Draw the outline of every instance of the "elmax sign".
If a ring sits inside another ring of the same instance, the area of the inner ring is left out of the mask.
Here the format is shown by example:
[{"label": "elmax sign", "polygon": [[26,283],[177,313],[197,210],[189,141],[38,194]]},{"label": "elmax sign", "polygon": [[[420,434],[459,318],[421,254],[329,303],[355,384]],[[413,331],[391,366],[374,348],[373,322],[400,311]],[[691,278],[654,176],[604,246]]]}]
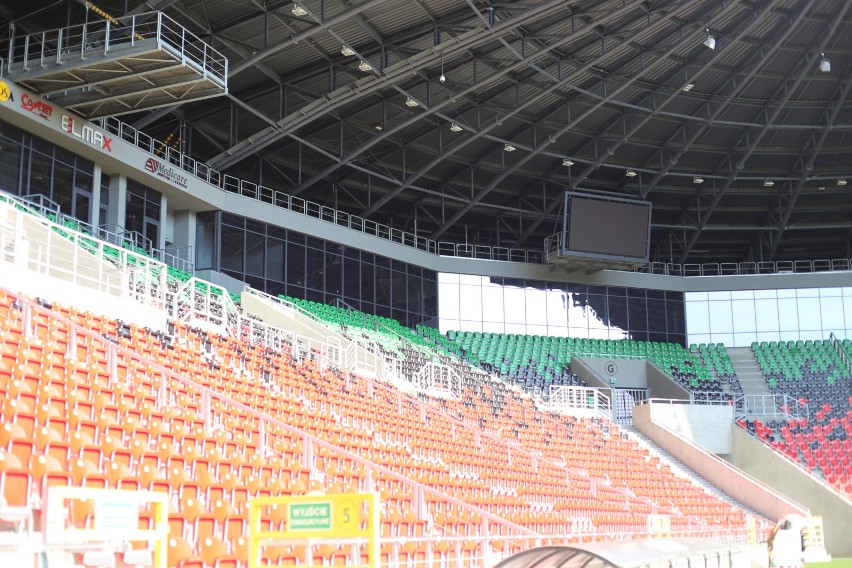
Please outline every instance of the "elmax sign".
[{"label": "elmax sign", "polygon": [[113,139],[105,134],[86,124],[79,126],[77,122],[74,118],[67,115],[62,115],[61,120],[61,128],[69,134],[76,137],[97,148],[108,152],[112,152],[111,144]]}]

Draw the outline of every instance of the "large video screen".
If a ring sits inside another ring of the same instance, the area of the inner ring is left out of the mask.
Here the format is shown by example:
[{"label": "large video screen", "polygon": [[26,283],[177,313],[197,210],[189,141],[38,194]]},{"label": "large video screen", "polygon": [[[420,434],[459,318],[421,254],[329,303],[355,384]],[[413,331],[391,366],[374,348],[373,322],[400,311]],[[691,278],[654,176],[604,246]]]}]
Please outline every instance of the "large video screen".
[{"label": "large video screen", "polygon": [[566,227],[565,251],[568,255],[574,252],[590,256],[612,257],[648,260],[651,206],[648,202],[566,193],[565,219]]}]

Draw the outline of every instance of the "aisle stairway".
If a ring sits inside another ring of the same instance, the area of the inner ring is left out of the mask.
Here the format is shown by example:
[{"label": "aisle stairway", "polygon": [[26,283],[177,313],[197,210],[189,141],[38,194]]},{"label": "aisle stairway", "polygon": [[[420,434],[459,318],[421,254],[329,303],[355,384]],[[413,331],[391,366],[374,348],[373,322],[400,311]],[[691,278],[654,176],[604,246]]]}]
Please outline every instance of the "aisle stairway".
[{"label": "aisle stairway", "polygon": [[747,347],[726,348],[745,395],[771,395],[771,392],[764,376],[753,354],[751,348]]},{"label": "aisle stairway", "polygon": [[686,466],[671,454],[666,451],[633,426],[621,426],[622,431],[627,433],[628,437],[649,450],[651,454],[659,457],[661,461],[669,464],[672,472],[675,476],[688,480],[702,489],[710,495],[730,504],[734,507],[741,509],[756,517],[760,517],[759,513],[734,499],[700,476]]}]

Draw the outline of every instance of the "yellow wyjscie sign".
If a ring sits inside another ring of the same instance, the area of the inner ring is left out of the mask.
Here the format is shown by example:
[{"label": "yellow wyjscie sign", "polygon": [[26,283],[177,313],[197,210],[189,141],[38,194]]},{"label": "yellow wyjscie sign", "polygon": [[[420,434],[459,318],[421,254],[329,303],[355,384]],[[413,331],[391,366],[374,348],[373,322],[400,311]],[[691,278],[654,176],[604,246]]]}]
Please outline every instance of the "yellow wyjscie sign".
[{"label": "yellow wyjscie sign", "polygon": [[[314,546],[325,544],[338,544],[356,547],[360,551],[366,550],[367,563],[361,568],[377,568],[379,564],[379,504],[377,495],[373,493],[353,493],[349,494],[300,496],[296,497],[264,497],[252,499],[249,504],[249,568],[260,567],[264,546],[284,545],[301,546],[308,550]],[[263,566],[270,566],[267,559]]]}]

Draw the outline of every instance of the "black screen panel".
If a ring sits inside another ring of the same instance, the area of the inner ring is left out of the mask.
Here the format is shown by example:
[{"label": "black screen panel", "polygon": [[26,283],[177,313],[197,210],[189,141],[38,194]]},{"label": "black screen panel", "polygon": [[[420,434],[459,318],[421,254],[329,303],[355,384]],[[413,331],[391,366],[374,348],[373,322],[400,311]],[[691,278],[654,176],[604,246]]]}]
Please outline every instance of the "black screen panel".
[{"label": "black screen panel", "polygon": [[648,250],[650,207],[649,203],[621,201],[573,195],[567,195],[567,251],[613,257],[633,258],[647,260]]}]

